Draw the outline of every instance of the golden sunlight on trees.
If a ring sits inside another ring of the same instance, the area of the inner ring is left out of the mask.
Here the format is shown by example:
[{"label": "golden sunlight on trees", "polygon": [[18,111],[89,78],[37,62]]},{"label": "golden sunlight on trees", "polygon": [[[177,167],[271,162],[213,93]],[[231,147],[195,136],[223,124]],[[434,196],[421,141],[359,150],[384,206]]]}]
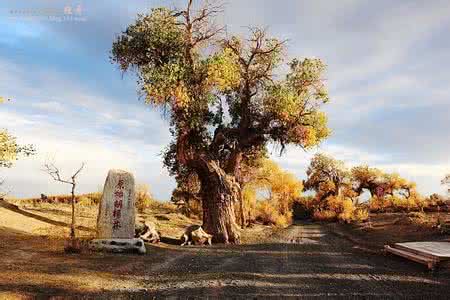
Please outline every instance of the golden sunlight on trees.
[{"label": "golden sunlight on trees", "polygon": [[150,191],[150,188],[148,184],[137,184],[136,187],[135,191],[136,195],[135,205],[139,213],[143,213],[146,208],[150,207],[151,204],[153,200],[153,197]]},{"label": "golden sunlight on trees", "polygon": [[10,135],[6,130],[2,130],[1,132],[0,130],[0,166],[5,167],[11,167],[13,163],[16,159],[17,155],[18,146],[16,142],[16,138]]},{"label": "golden sunlight on trees", "polygon": [[[303,187],[302,183],[292,174],[283,170],[274,162],[268,159],[263,159],[255,175],[253,180],[248,183],[244,189],[243,194],[244,206],[246,213],[249,222],[259,221],[265,224],[270,224],[282,227],[289,225],[292,221],[292,208],[293,204],[301,195]],[[257,194],[266,195],[258,198]]]},{"label": "golden sunlight on trees", "polygon": [[[415,183],[408,181],[396,173],[390,174],[365,165],[353,167],[349,170],[344,163],[324,154],[316,154],[312,159],[307,171],[308,178],[305,182],[305,190],[315,191],[314,199],[304,198],[302,206],[311,213],[316,220],[339,220],[347,222],[358,221],[363,221],[368,218],[368,209],[375,211],[400,210],[401,211],[422,210],[427,204],[422,196],[417,192]],[[367,205],[361,205],[358,200],[364,191],[368,191],[371,196]]]},{"label": "golden sunlight on trees", "polygon": [[311,200],[303,204],[305,208],[311,210],[310,214],[317,220],[339,220],[347,222],[356,221],[362,221],[368,217],[368,213],[357,206],[357,196],[360,196],[353,190],[351,180],[350,171],[345,167],[344,163],[324,154],[316,154],[312,159],[310,165],[307,170],[307,179],[305,182],[305,190],[311,190],[315,192],[315,197]]},{"label": "golden sunlight on trees", "polygon": [[[12,136],[6,129],[0,129],[0,167],[5,167],[9,168],[13,166],[13,163],[17,160],[19,155],[23,155],[27,156],[35,154],[35,148],[31,145],[18,145],[16,141],[16,137]],[[2,97],[0,97],[0,104],[6,100]],[[3,184],[3,179],[0,183],[0,186],[2,182]],[[5,196],[3,195],[0,194],[0,196]]]},{"label": "golden sunlight on trees", "polygon": [[[165,153],[164,162],[172,175],[196,173],[200,185],[199,196],[202,200],[203,228],[214,237],[215,242],[228,243],[240,243],[240,235],[237,224],[235,203],[239,203],[242,193],[240,169],[249,156],[262,157],[269,143],[281,145],[282,151],[288,143],[307,149],[315,146],[330,135],[325,114],[320,111],[321,106],[329,101],[327,90],[324,83],[325,64],[319,59],[295,59],[287,61],[286,42],[270,36],[266,31],[258,28],[251,28],[247,38],[224,34],[224,29],[214,25],[214,17],[223,12],[222,6],[204,2],[205,6],[195,7],[192,0],[188,0],[185,10],[174,10],[164,7],[154,9],[148,14],[142,14],[119,35],[112,45],[111,61],[119,66],[122,71],[132,70],[137,74],[139,90],[149,104],[164,109],[170,117],[172,140]],[[287,75],[275,76],[282,65],[288,65]]]}]

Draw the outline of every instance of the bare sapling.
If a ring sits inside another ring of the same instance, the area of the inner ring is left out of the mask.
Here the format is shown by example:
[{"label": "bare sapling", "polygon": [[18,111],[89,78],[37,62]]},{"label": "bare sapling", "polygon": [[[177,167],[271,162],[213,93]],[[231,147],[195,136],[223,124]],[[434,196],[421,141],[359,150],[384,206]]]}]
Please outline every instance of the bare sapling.
[{"label": "bare sapling", "polygon": [[85,165],[84,161],[81,165],[73,175],[65,179],[61,177],[61,173],[59,168],[53,163],[45,163],[43,172],[44,171],[52,177],[52,179],[58,182],[67,184],[71,186],[71,216],[70,235],[71,245],[65,250],[75,251],[78,247],[75,246],[76,241],[75,228],[76,219],[75,214],[75,191],[77,184],[77,177],[83,169]]}]

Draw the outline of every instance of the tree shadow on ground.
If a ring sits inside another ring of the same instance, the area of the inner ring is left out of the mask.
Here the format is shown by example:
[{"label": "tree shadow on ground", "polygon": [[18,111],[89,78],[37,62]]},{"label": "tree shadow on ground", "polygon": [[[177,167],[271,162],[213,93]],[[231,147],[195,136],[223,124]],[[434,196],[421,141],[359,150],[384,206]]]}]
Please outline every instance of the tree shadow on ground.
[{"label": "tree shadow on ground", "polygon": [[[6,273],[0,273],[0,291],[30,294],[38,297],[59,296],[66,298],[101,299],[118,298],[183,298],[192,297],[196,299],[211,298],[264,298],[278,299],[284,297],[377,298],[398,298],[409,297],[437,299],[447,297],[449,279],[426,274],[421,267],[399,259],[372,255],[366,255],[352,251],[350,244],[334,236],[311,237],[311,239],[326,239],[326,243],[297,244],[293,243],[275,243],[231,246],[219,245],[202,247],[198,246],[184,247],[147,245],[147,255],[98,253],[86,253],[74,255],[65,255],[62,250],[49,250],[47,244],[44,240],[30,248],[33,236],[29,236],[26,240],[13,237],[21,232],[3,232],[0,227],[0,234],[4,242],[0,262]],[[74,285],[79,280],[94,280],[96,286],[102,286],[102,290],[89,291],[80,286]],[[59,276],[58,282],[51,281],[55,274]],[[21,273],[17,272],[16,261],[20,266]],[[15,281],[4,279],[14,275]],[[121,288],[122,284],[133,287]],[[26,246],[30,247],[26,251],[22,251]]]},{"label": "tree shadow on ground", "polygon": [[[4,200],[0,200],[0,207],[2,207],[16,213],[23,215],[23,216],[35,219],[52,225],[70,228],[70,224],[60,221],[55,220],[39,215],[26,211],[13,204],[9,203]],[[91,228],[83,226],[77,226],[76,229],[84,231],[93,232],[95,232],[95,230]]]},{"label": "tree shadow on ground", "polygon": [[46,213],[47,214],[51,214],[63,216],[71,216],[71,212],[64,211],[56,209],[44,208],[32,208],[26,207],[26,210],[29,211]]},{"label": "tree shadow on ground", "polygon": [[160,242],[163,243],[170,245],[180,245],[181,243],[179,239],[177,239],[170,237],[166,237],[162,236],[161,238],[160,236]]}]

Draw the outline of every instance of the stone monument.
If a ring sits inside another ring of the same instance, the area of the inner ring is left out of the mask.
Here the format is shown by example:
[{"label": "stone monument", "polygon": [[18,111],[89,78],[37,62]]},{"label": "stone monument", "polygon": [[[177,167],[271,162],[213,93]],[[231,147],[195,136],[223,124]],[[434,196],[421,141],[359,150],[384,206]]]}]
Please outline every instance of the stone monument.
[{"label": "stone monument", "polygon": [[135,234],[135,184],[133,175],[128,172],[120,170],[110,170],[106,179],[101,200],[99,204],[99,208],[97,222],[97,238],[91,242],[91,248],[98,250],[104,250],[116,252],[132,252],[145,253],[146,249],[143,240],[139,238],[134,238]]}]

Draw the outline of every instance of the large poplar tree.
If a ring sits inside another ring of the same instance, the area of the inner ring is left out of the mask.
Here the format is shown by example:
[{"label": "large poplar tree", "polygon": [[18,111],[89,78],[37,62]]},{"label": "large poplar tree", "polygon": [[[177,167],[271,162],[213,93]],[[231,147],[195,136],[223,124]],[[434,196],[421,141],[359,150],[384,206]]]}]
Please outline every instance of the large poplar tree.
[{"label": "large poplar tree", "polygon": [[325,114],[319,111],[320,105],[328,101],[328,95],[323,83],[324,64],[318,59],[293,59],[287,63],[288,69],[284,76],[276,77],[276,73],[285,62],[285,42],[267,35],[265,31],[257,28],[250,29],[249,37],[245,39],[235,36],[225,36],[222,28],[214,27],[214,17],[222,11],[221,7],[209,5],[195,6],[192,0],[188,0],[186,9],[157,8],[146,14],[140,15],[113,43],[111,59],[120,66],[122,71],[131,70],[137,73],[139,89],[148,104],[161,108],[169,115],[173,140],[168,147],[165,156],[165,163],[174,174],[188,170],[194,170],[200,180],[203,209],[203,225],[205,230],[213,235],[216,242],[239,243],[240,239],[233,203],[239,199],[239,174],[241,165],[248,155],[263,152],[268,144],[278,144],[283,149],[288,143],[308,148],[316,145],[329,135]]}]

